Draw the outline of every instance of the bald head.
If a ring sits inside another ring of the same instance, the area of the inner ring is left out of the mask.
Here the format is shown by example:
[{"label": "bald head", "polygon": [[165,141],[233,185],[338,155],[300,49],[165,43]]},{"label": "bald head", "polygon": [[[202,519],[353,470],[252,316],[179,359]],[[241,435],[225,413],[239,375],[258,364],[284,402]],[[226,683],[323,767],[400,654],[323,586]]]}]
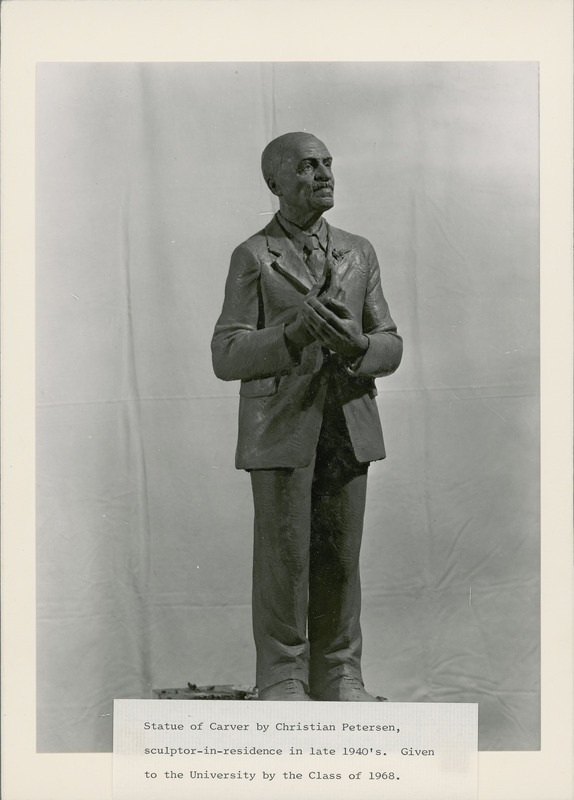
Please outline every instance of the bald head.
[{"label": "bald head", "polygon": [[290,132],[277,137],[268,144],[263,151],[261,159],[261,166],[264,178],[267,183],[278,175],[281,169],[282,164],[296,153],[299,149],[299,147],[307,143],[318,143],[324,147],[323,143],[316,137],[312,134],[305,132]]},{"label": "bald head", "polygon": [[303,227],[313,224],[324,212],[334,205],[334,180],[331,168],[332,158],[324,143],[312,134],[305,132],[292,132],[278,137],[268,144],[262,154],[262,171],[268,187],[279,199],[281,213],[288,219]]}]

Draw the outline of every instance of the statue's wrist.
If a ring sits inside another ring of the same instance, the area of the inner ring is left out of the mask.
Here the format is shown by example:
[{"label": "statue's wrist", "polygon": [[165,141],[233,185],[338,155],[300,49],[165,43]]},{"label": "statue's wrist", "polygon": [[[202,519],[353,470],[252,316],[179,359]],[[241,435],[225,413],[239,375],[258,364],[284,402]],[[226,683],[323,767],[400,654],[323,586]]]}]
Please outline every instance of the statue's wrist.
[{"label": "statue's wrist", "polygon": [[284,329],[284,335],[292,344],[300,348],[302,348],[308,344],[311,340],[305,329],[296,322],[293,322],[286,325]]},{"label": "statue's wrist", "polygon": [[298,344],[297,338],[297,328],[296,323],[290,323],[284,326],[284,334],[286,338],[290,343],[294,345]]},{"label": "statue's wrist", "polygon": [[293,323],[284,326],[283,333],[285,343],[292,359],[297,363],[300,359],[302,350],[304,345],[297,342],[295,338],[292,338],[293,328]]},{"label": "statue's wrist", "polygon": [[361,334],[357,342],[357,346],[356,351],[353,356],[353,358],[360,358],[365,354],[369,347],[369,339],[365,334]]}]

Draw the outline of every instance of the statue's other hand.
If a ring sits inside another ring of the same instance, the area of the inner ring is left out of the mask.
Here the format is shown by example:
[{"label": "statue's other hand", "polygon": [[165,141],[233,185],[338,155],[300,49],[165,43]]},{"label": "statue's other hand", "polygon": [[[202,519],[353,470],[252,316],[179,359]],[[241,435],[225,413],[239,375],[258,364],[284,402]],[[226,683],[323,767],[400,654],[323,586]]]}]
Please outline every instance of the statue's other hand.
[{"label": "statue's other hand", "polygon": [[325,347],[343,356],[350,358],[356,358],[362,355],[368,348],[368,339],[363,333],[360,325],[346,306],[334,299],[330,299],[324,304],[314,296],[305,301],[303,308],[307,330]]},{"label": "statue's other hand", "polygon": [[324,279],[315,284],[305,297],[303,302],[294,321],[285,327],[285,334],[289,341],[301,348],[302,348],[316,341],[316,337],[309,328],[307,322],[307,312],[306,305],[312,298],[316,298],[323,289],[324,285]]},{"label": "statue's other hand", "polygon": [[297,315],[296,319],[285,327],[285,335],[289,341],[298,347],[302,348],[314,342],[316,337],[314,335],[309,329],[304,315],[301,309]]}]

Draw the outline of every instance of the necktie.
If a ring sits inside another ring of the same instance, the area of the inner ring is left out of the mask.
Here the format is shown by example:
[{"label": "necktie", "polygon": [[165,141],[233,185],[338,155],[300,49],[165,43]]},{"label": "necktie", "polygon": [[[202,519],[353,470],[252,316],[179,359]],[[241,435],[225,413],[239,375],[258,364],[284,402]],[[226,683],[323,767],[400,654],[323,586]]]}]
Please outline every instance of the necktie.
[{"label": "necktie", "polygon": [[314,236],[308,236],[304,248],[304,253],[307,265],[315,280],[318,281],[322,278],[324,272],[325,260],[325,255]]}]

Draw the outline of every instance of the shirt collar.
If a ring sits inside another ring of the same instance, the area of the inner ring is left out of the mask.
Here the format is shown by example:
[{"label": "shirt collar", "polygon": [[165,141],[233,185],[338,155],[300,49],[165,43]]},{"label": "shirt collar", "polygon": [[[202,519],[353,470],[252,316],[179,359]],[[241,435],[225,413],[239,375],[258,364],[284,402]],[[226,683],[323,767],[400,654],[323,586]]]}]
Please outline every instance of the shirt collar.
[{"label": "shirt collar", "polygon": [[321,217],[315,230],[311,233],[304,230],[294,223],[288,220],[279,212],[277,212],[277,218],[280,225],[291,239],[302,249],[311,244],[316,247],[318,243],[323,250],[326,251],[328,238],[327,233],[327,225],[324,219]]}]

